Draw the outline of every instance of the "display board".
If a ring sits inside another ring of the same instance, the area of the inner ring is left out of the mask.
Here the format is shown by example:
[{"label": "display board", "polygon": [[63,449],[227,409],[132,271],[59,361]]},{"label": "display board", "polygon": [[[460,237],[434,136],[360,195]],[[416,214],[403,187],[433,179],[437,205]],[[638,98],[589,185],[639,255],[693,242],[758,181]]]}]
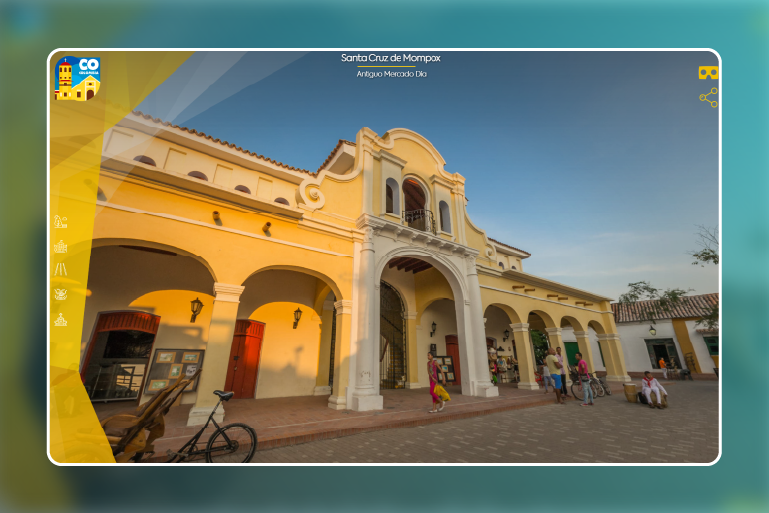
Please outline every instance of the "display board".
[{"label": "display board", "polygon": [[[157,349],[154,354],[145,384],[144,394],[152,394],[172,384],[182,375],[191,376],[202,366],[205,350],[171,349]],[[197,379],[185,389],[184,393],[195,391],[199,380]]]},{"label": "display board", "polygon": [[452,356],[436,356],[435,358],[436,362],[441,369],[445,376],[447,384],[456,384],[456,379],[454,371],[454,362]]}]

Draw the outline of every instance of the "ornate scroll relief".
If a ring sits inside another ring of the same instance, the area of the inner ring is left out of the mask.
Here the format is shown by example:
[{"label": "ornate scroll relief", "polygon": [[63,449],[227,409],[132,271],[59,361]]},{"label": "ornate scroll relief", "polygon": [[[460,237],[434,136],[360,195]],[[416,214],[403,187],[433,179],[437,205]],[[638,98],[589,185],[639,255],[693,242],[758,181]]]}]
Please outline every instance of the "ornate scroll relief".
[{"label": "ornate scroll relief", "polygon": [[402,128],[396,128],[387,131],[381,138],[377,137],[374,141],[378,146],[386,150],[392,150],[396,139],[405,139],[413,142],[424,148],[431,156],[435,162],[439,175],[446,179],[456,182],[464,183],[465,179],[458,173],[450,174],[444,168],[446,163],[442,156],[426,138],[414,131]]}]

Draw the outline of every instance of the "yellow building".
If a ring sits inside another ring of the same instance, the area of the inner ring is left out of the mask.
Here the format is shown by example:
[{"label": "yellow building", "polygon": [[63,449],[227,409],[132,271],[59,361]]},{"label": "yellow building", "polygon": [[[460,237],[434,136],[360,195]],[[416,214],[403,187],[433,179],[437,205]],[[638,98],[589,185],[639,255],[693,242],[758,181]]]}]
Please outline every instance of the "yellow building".
[{"label": "yellow building", "polygon": [[[214,403],[213,389],[234,390],[241,399],[327,394],[329,408],[373,411],[384,407],[380,389],[428,387],[427,352],[432,349],[451,362],[454,378],[464,394],[491,398],[499,393],[489,377],[487,347],[492,344],[518,356],[521,388],[536,389],[530,329],[546,332],[552,346],[563,346],[561,329],[571,327],[591,370],[594,364],[589,336],[599,340],[609,380],[629,380],[609,298],[525,273],[524,262],[531,254],[488,237],[467,215],[463,175],[446,172],[444,159],[428,140],[411,130],[394,129],[380,135],[365,127],[357,133],[355,142],[341,140],[316,172],[294,168],[199,132],[134,112],[106,133],[99,185],[81,349],[81,372],[92,401],[150,397],[151,388],[191,365],[201,365],[204,371],[195,390],[184,394],[182,403],[193,403],[188,424],[204,423]],[[197,315],[192,314],[197,301],[203,304]]]},{"label": "yellow building", "polygon": [[91,99],[98,91],[100,84],[99,80],[92,76],[88,76],[78,84],[71,88],[72,94],[71,98],[74,100],[83,101]]}]

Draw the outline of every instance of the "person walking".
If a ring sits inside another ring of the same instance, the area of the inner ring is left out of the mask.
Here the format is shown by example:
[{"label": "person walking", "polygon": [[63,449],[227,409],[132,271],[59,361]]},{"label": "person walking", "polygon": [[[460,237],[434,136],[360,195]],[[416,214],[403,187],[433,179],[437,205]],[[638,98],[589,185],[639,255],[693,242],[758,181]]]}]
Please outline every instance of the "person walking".
[{"label": "person walking", "polygon": [[563,397],[569,397],[567,390],[566,383],[566,377],[565,368],[561,352],[561,348],[559,345],[556,350],[557,352],[557,357],[561,366],[561,373],[560,371],[561,378],[561,389]]},{"label": "person walking", "polygon": [[[432,352],[428,352],[428,360],[427,364],[428,368],[428,375],[430,379],[430,395],[432,396],[433,408],[428,412],[434,413],[442,411],[445,405],[444,401],[439,397],[435,390],[436,385],[438,385],[439,376],[442,383],[444,386],[446,384],[445,377],[442,371],[434,360],[434,356]],[[435,408],[440,405],[437,409]]]},{"label": "person walking", "polygon": [[576,353],[575,356],[578,362],[577,367],[578,379],[580,379],[582,387],[584,391],[584,402],[580,405],[583,406],[594,405],[594,400],[592,388],[590,385],[590,377],[586,363],[582,358],[582,353]]},{"label": "person walking", "polygon": [[667,392],[657,380],[653,376],[650,371],[645,371],[643,380],[642,381],[642,392],[645,396],[651,409],[656,406],[652,403],[651,396],[651,392],[654,391],[657,399],[657,408],[662,409],[662,399],[663,395],[667,398]]},{"label": "person walking", "polygon": [[664,379],[667,379],[667,366],[664,360],[665,359],[661,357],[658,363],[660,368],[661,369],[662,369]]},{"label": "person walking", "polygon": [[544,393],[547,394],[548,392],[548,382],[554,387],[549,370],[546,364],[540,361],[540,370],[542,378],[542,381],[544,385],[545,391]]},{"label": "person walking", "polygon": [[560,370],[562,366],[559,362],[556,356],[556,351],[552,348],[548,348],[548,355],[545,361],[547,367],[550,373],[551,378],[554,384],[554,388],[556,396],[556,404],[564,404],[564,400],[561,396],[561,377]]}]

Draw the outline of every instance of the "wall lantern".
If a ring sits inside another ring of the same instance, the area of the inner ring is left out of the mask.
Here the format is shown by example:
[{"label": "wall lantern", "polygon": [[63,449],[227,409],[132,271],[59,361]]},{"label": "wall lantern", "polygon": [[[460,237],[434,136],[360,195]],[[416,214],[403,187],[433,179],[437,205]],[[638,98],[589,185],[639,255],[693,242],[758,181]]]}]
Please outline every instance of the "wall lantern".
[{"label": "wall lantern", "polygon": [[656,330],[651,324],[649,330],[650,335],[655,336],[656,334]]},{"label": "wall lantern", "polygon": [[432,325],[432,330],[430,336],[432,337],[434,334],[437,328],[437,326],[435,322],[433,322]]},{"label": "wall lantern", "polygon": [[189,322],[194,323],[196,319],[196,318],[200,313],[204,305],[203,304],[199,299],[199,298],[194,299],[196,300],[191,301],[191,310],[192,312],[191,321]]},{"label": "wall lantern", "polygon": [[294,313],[294,320],[293,329],[296,329],[299,321],[302,315],[302,311],[298,307],[297,309]]},{"label": "wall lantern", "polygon": [[507,328],[504,332],[504,335],[503,342],[510,338],[510,334],[509,330],[507,330]]}]

